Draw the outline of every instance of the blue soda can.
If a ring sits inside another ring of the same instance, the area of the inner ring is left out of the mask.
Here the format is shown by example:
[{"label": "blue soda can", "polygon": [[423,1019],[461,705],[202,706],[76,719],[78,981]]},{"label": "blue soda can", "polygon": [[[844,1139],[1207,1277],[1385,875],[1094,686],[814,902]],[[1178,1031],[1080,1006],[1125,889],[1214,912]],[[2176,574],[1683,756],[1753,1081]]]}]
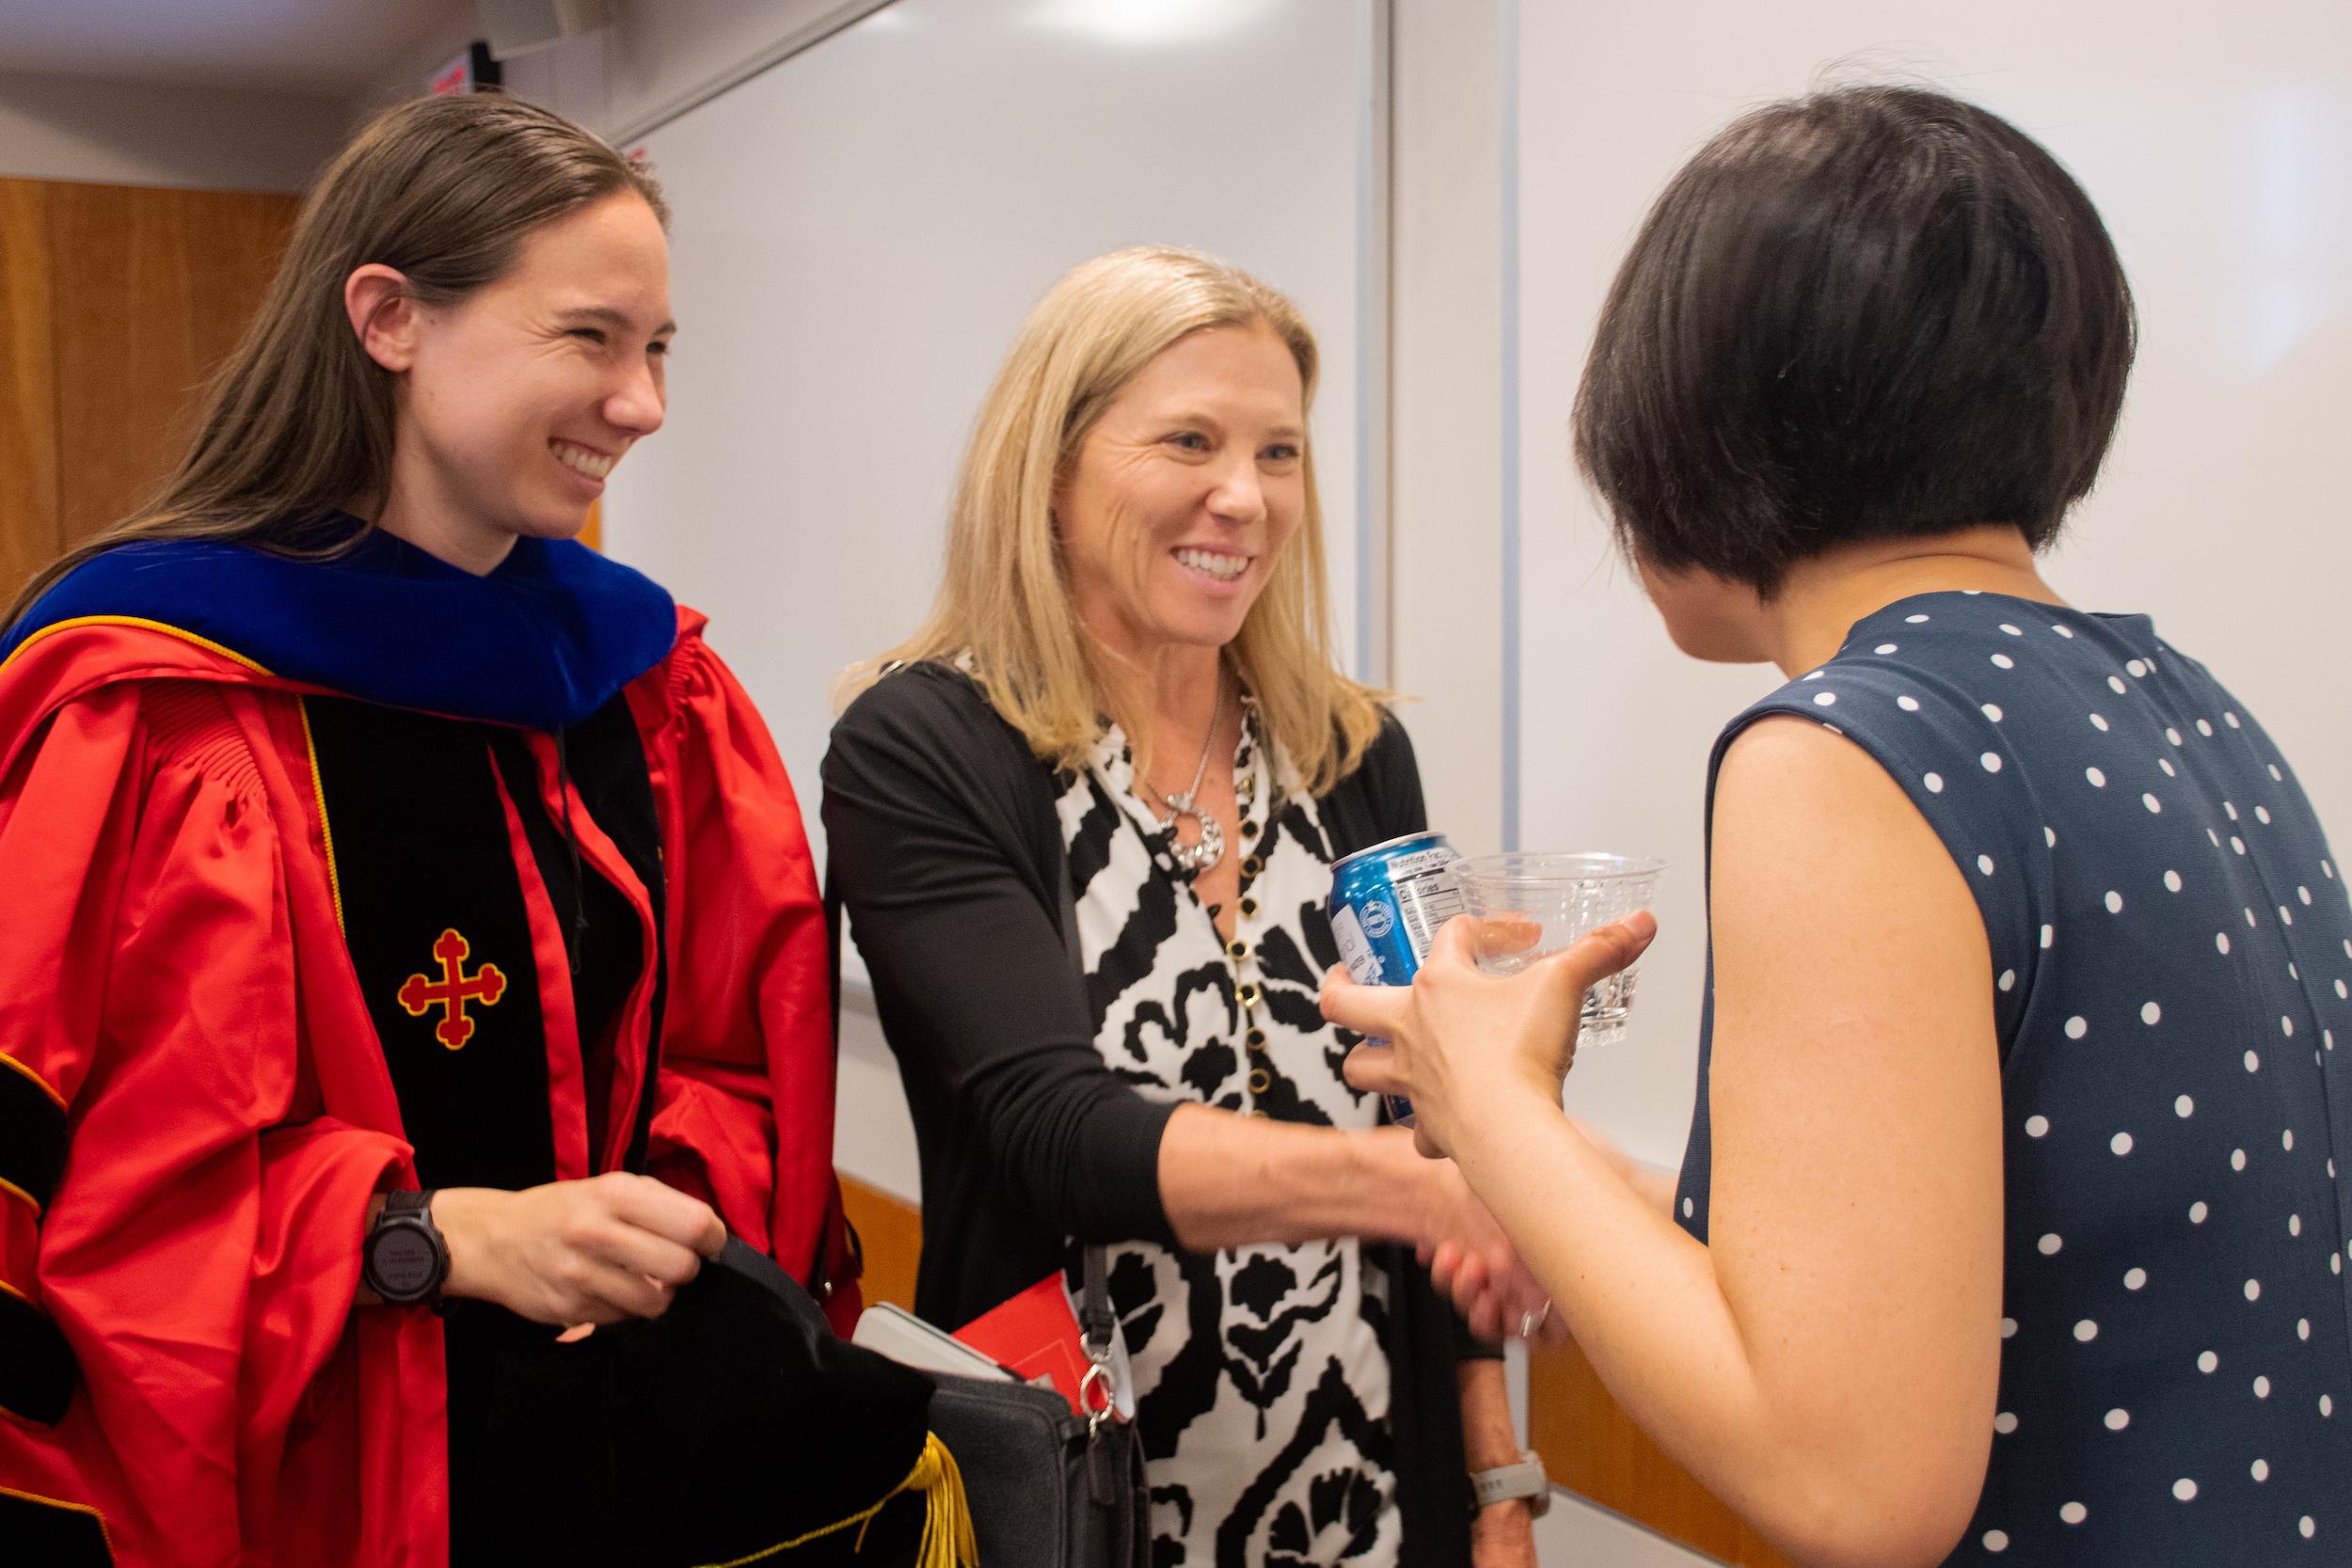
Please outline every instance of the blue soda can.
[{"label": "blue soda can", "polygon": [[[1360,984],[1410,985],[1439,927],[1465,907],[1450,868],[1461,858],[1441,833],[1426,832],[1393,839],[1347,855],[1334,864],[1328,913],[1341,958],[1351,977]],[[1383,1095],[1390,1120],[1398,1125],[1412,1126],[1413,1110],[1406,1096]]]}]

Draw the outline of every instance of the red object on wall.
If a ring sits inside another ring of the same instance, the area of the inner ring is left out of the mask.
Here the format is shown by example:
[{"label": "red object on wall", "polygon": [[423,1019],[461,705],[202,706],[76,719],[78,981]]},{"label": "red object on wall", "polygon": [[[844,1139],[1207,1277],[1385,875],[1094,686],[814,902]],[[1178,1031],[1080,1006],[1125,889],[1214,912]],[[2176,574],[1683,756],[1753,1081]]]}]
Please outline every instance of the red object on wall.
[{"label": "red object on wall", "polygon": [[487,87],[497,87],[502,84],[502,70],[484,41],[476,40],[433,75],[429,90],[433,96],[464,94]]}]

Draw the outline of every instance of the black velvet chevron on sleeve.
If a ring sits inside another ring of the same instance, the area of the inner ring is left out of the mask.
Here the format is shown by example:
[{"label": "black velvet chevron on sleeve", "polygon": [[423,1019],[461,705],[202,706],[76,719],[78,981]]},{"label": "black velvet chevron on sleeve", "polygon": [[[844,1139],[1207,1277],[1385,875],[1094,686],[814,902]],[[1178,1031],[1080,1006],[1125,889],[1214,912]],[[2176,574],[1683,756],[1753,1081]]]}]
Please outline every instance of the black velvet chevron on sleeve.
[{"label": "black velvet chevron on sleeve", "polygon": [[0,1560],[49,1568],[111,1568],[113,1559],[101,1518],[93,1510],[0,1489]]},{"label": "black velvet chevron on sleeve", "polygon": [[[79,1378],[78,1363],[62,1333],[49,1318],[13,1290],[0,1289],[0,1409],[39,1425],[53,1425],[64,1415]],[[11,1061],[0,1068],[0,1203],[24,1201],[44,1210],[53,1196],[63,1162],[66,1144],[66,1113],[31,1072]]]},{"label": "black velvet chevron on sleeve", "polygon": [[79,1364],[62,1332],[48,1316],[16,1293],[0,1290],[0,1408],[37,1425],[53,1426],[64,1416],[79,1379]]},{"label": "black velvet chevron on sleeve", "polygon": [[0,1060],[0,1180],[42,1209],[48,1205],[61,1168],[66,1146],[66,1112],[28,1070],[9,1061]]}]

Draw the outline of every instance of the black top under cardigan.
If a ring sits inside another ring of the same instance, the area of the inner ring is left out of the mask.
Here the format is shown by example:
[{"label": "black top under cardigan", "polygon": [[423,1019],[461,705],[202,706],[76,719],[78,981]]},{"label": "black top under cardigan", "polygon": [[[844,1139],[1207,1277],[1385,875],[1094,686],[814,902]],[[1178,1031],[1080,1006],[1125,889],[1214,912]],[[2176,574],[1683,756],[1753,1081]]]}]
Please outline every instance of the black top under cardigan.
[{"label": "black top under cardigan", "polygon": [[[966,676],[944,664],[911,665],[865,691],[836,723],[821,770],[829,875],[871,977],[879,1020],[898,1063],[920,1150],[924,1242],[915,1297],[919,1315],[952,1328],[1062,1268],[1066,1237],[1089,1244],[1137,1240],[1179,1247],[1158,1193],[1158,1145],[1176,1104],[1147,1100],[1102,1062],[1065,927],[1067,865],[1056,808],[1057,778]],[[1404,1562],[1468,1568],[1470,1507],[1456,1378],[1460,1323],[1406,1246],[1366,1243],[1363,1255],[1393,1281],[1388,1343]],[[1358,768],[1317,802],[1336,854],[1425,829],[1424,801],[1409,738],[1391,715]]]}]

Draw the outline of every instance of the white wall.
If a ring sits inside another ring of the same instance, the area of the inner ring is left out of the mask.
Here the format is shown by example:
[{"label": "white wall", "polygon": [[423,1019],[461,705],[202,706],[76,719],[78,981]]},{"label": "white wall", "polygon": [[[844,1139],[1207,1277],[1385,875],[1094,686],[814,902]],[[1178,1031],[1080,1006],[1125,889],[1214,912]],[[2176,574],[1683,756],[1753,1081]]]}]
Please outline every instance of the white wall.
[{"label": "white wall", "polygon": [[1415,743],[1432,821],[1467,855],[1502,848],[1502,643],[1495,612],[1502,601],[1503,238],[1502,30],[1507,8],[1498,0],[1399,0],[1394,8],[1391,131],[1391,685],[1405,700],[1399,709]]},{"label": "white wall", "polygon": [[103,183],[231,190],[294,191],[304,186],[340,145],[348,123],[345,105],[328,99],[0,72],[0,176]]}]

